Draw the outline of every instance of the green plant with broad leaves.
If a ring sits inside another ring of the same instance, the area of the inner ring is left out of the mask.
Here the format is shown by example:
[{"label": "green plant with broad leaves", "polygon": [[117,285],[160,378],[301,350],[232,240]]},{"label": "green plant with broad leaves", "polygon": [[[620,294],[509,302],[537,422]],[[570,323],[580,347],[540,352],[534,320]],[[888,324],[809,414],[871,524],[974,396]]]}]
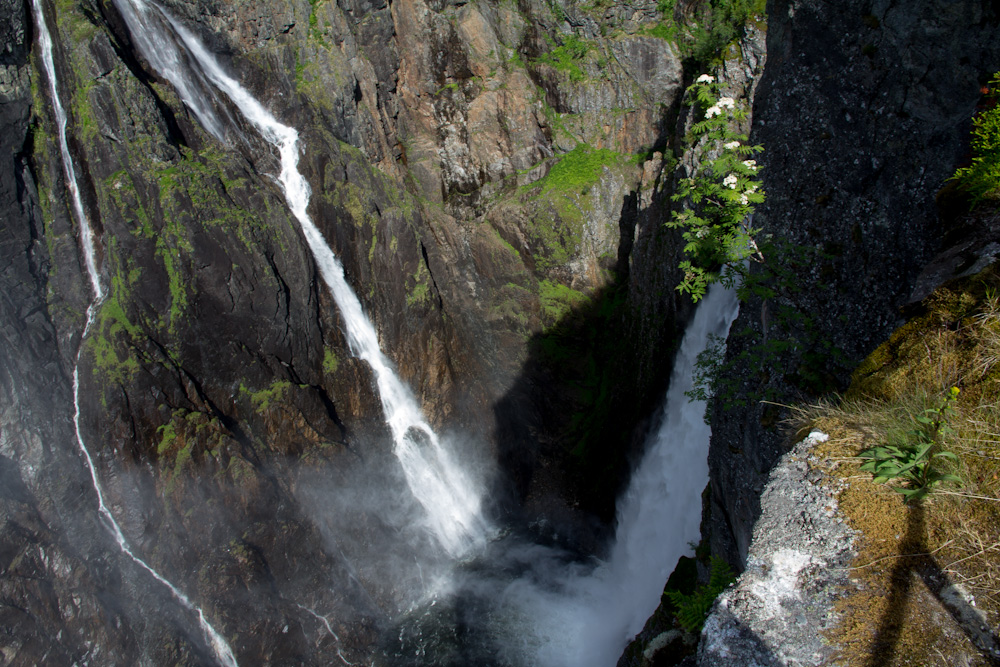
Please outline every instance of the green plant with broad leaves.
[{"label": "green plant with broad leaves", "polygon": [[866,461],[859,469],[872,473],[874,483],[886,483],[898,479],[903,485],[891,487],[903,495],[906,502],[921,500],[943,482],[958,483],[962,481],[958,476],[942,472],[939,466],[946,461],[957,462],[957,455],[941,448],[941,437],[949,431],[948,420],[954,410],[953,405],[959,393],[958,387],[952,387],[939,406],[926,409],[915,418],[918,426],[909,432],[912,441],[903,445],[881,445],[863,451],[858,455]]},{"label": "green plant with broad leaves", "polygon": [[724,560],[716,556],[712,556],[709,575],[709,582],[698,586],[692,593],[687,594],[674,590],[668,590],[663,593],[675,607],[675,617],[679,625],[688,632],[696,632],[700,631],[715,600],[735,579],[731,570]]},{"label": "green plant with broad leaves", "polygon": [[683,205],[673,212],[666,226],[682,230],[686,259],[679,264],[685,275],[677,289],[697,301],[703,297],[709,285],[716,282],[735,283],[739,272],[737,268],[747,259],[763,261],[764,257],[754,238],[758,230],[752,227],[752,212],[764,199],[757,162],[750,157],[764,150],[761,146],[747,145],[748,137],[735,129],[748,117],[743,102],[720,94],[720,86],[712,75],[701,75],[687,92],[693,96],[703,118],[692,126],[688,142],[694,147],[697,167],[693,174],[679,180],[673,199]]}]

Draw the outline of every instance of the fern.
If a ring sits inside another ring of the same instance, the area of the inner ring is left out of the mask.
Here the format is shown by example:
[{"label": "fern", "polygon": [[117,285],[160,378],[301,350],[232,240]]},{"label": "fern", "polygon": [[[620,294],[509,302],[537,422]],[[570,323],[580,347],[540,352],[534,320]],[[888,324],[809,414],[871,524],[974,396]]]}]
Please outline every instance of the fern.
[{"label": "fern", "polygon": [[729,566],[720,557],[712,556],[710,565],[709,582],[698,586],[692,593],[687,594],[674,590],[665,591],[664,594],[675,607],[675,617],[678,623],[685,631],[692,632],[700,631],[711,607],[718,595],[728,587],[735,579]]}]

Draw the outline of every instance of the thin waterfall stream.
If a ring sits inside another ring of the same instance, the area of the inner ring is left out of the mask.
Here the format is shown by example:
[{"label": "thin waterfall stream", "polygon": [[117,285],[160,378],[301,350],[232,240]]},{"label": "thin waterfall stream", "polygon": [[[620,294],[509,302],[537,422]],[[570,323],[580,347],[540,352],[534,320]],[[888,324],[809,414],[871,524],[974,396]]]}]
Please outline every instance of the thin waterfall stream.
[{"label": "thin waterfall stream", "polygon": [[237,662],[228,644],[207,620],[202,609],[132,550],[120,526],[107,506],[95,464],[83,437],[80,424],[81,417],[79,367],[85,341],[104,297],[97,268],[93,233],[81,199],[75,166],[69,151],[66,134],[67,116],[59,96],[53,54],[52,39],[46,22],[41,0],[32,0],[32,6],[38,31],[42,60],[48,78],[50,94],[57,122],[60,151],[73,210],[77,219],[85,263],[94,296],[86,311],[86,322],[77,352],[73,371],[74,429],[76,442],[85,460],[97,498],[99,513],[105,526],[111,533],[121,551],[167,589],[184,608],[197,616],[199,625],[218,661],[227,667],[237,667]]}]

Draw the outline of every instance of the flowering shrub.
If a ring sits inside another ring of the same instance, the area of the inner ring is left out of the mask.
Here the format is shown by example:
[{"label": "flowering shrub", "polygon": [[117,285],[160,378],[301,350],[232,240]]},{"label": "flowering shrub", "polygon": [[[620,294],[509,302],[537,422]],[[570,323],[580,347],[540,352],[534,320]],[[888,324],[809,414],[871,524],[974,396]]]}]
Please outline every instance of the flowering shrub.
[{"label": "flowering shrub", "polygon": [[734,280],[733,269],[726,269],[727,265],[738,266],[745,259],[763,260],[763,256],[754,239],[756,231],[751,225],[751,216],[755,205],[764,201],[757,163],[750,156],[763,150],[761,146],[747,146],[747,137],[734,129],[746,116],[746,110],[732,98],[719,95],[719,86],[714,77],[703,73],[688,90],[703,111],[703,119],[693,125],[689,142],[696,150],[698,170],[690,176],[681,180],[672,199],[683,203],[683,208],[674,211],[666,226],[681,229],[686,244],[683,251],[688,258],[679,265],[685,275],[677,290],[688,293],[694,301],[700,300],[711,283]]}]

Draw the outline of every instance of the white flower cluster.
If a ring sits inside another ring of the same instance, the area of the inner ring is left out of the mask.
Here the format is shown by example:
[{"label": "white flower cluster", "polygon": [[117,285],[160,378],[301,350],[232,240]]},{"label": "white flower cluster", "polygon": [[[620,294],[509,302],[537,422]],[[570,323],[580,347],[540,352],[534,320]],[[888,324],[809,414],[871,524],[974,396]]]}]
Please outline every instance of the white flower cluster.
[{"label": "white flower cluster", "polygon": [[725,177],[722,184],[731,189],[736,189],[738,184],[738,177],[734,174],[730,174]]},{"label": "white flower cluster", "polygon": [[698,83],[713,83],[716,79],[712,76],[707,74],[703,74],[695,81]]},{"label": "white flower cluster", "polygon": [[740,201],[742,205],[746,206],[749,202],[749,196],[758,190],[757,185],[753,185],[748,187],[746,191],[740,196]]},{"label": "white flower cluster", "polygon": [[737,141],[730,141],[732,142],[725,143],[723,147],[728,150],[733,150],[739,147],[741,142]]},{"label": "white flower cluster", "polygon": [[743,165],[750,169],[755,171],[757,169],[756,162],[755,160],[749,159],[743,161]]},{"label": "white flower cluster", "polygon": [[714,105],[706,110],[706,119],[710,119],[721,114],[723,109],[732,109],[735,105],[734,99],[730,97],[723,97]]}]

